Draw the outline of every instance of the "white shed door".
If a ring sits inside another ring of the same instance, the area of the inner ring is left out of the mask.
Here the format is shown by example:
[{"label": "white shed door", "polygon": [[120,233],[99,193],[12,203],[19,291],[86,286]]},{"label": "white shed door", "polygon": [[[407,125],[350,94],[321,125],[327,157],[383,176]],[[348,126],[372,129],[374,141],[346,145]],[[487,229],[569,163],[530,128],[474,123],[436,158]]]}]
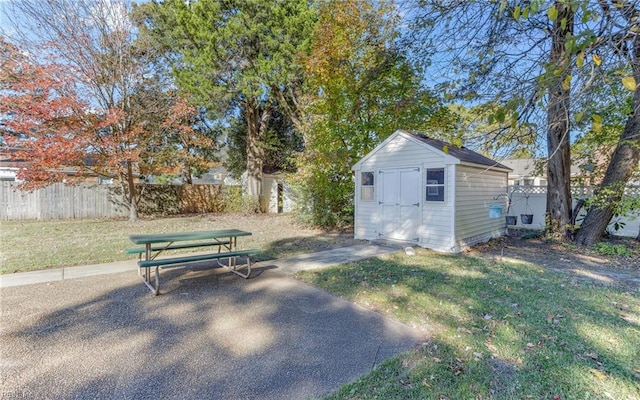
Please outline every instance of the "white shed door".
[{"label": "white shed door", "polygon": [[418,241],[417,231],[420,219],[421,177],[420,168],[404,168],[402,169],[381,170],[379,174],[380,191],[379,198],[379,210],[381,214],[381,220],[380,235],[385,238],[410,241]]}]

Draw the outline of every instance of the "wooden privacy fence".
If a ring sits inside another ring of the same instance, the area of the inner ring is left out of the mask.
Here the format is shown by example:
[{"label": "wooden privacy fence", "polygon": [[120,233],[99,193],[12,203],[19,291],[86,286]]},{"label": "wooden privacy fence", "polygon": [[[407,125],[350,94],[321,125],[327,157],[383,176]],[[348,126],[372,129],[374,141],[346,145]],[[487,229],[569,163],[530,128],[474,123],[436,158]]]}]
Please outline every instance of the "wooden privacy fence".
[{"label": "wooden privacy fence", "polygon": [[[119,186],[87,184],[72,186],[58,183],[30,192],[19,190],[16,183],[8,182],[0,182],[0,220],[13,220],[36,219],[44,220],[59,219],[108,218],[127,217],[129,213]],[[187,213],[223,212],[225,203],[224,199],[229,191],[235,192],[236,187],[224,187],[216,185],[154,185],[144,184],[137,187],[142,195],[138,208],[140,214],[159,215],[171,215]]]},{"label": "wooden privacy fence", "polygon": [[43,219],[41,220],[56,219],[109,218],[127,216],[129,211],[122,204],[122,196],[117,194],[113,187],[106,185],[92,185],[68,186],[62,183],[57,183],[34,191],[28,192],[19,190],[17,184],[10,182],[2,182],[0,189],[0,220]]}]

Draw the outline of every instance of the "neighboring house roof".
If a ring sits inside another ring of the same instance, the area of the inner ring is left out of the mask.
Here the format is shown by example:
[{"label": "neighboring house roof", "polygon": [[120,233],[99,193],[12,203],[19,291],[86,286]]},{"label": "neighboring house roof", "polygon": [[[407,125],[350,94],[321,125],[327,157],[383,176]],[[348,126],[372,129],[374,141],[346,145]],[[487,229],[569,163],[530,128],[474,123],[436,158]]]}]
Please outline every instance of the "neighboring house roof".
[{"label": "neighboring house roof", "polygon": [[502,163],[510,167],[513,171],[509,174],[513,176],[526,177],[530,177],[546,175],[540,172],[544,170],[544,165],[539,165],[538,167],[537,160],[532,158],[523,158],[521,159],[506,159],[502,160]]},{"label": "neighboring house roof", "polygon": [[504,171],[505,172],[512,171],[509,167],[499,163],[465,147],[459,147],[440,140],[431,138],[421,133],[407,131],[400,129],[396,131],[355,164],[352,169],[357,170],[363,162],[369,158],[380,149],[399,136],[403,137],[432,151],[439,153],[443,156],[461,162],[483,166]]},{"label": "neighboring house roof", "polygon": [[17,148],[2,146],[0,146],[0,167],[20,168],[24,167],[28,165],[26,160],[17,158],[14,155],[21,149]]},{"label": "neighboring house roof", "polygon": [[[518,159],[505,159],[501,162],[513,170],[510,174],[511,176],[528,177],[539,177],[546,178],[546,160],[542,159],[528,158],[522,158]],[[572,177],[577,176],[584,172],[578,166],[572,163],[570,173]]]}]

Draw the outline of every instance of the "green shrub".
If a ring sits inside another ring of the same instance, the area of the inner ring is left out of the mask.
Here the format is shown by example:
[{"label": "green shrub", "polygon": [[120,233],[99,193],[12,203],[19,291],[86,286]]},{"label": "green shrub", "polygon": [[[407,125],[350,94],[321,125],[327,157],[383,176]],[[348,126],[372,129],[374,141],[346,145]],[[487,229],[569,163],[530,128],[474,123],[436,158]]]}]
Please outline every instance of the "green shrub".
[{"label": "green shrub", "polygon": [[522,234],[522,239],[526,240],[533,239],[539,239],[544,237],[544,233],[543,231],[535,230],[528,230]]},{"label": "green shrub", "polygon": [[628,256],[632,256],[632,252],[623,244],[615,244],[607,242],[597,242],[593,247],[598,254],[611,256],[616,255]]},{"label": "green shrub", "polygon": [[223,193],[223,210],[227,213],[256,213],[259,209],[259,203],[244,193],[241,186],[225,186]]}]

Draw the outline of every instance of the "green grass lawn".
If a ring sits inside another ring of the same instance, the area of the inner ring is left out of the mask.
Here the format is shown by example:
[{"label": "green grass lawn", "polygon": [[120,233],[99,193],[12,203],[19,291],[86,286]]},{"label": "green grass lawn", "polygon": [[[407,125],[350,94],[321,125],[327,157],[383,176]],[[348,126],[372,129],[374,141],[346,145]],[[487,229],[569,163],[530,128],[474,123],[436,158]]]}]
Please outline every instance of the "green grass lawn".
[{"label": "green grass lawn", "polygon": [[[490,262],[470,255],[446,255],[419,249],[416,256],[407,256],[402,252],[314,272],[300,273],[300,278],[314,285],[409,324],[425,330],[425,343],[413,350],[381,364],[367,375],[343,388],[329,399],[640,399],[640,297],[637,289],[609,286],[562,272],[553,272],[535,264]],[[1,273],[132,259],[122,250],[133,245],[128,238],[130,234],[232,228],[248,229],[253,235],[242,240],[241,248],[262,248],[265,259],[331,248],[356,243],[350,236],[305,229],[296,225],[286,216],[204,215],[189,217],[143,220],[133,223],[121,220],[45,221],[14,221],[0,223]]]},{"label": "green grass lawn", "polygon": [[137,258],[124,253],[124,248],[137,247],[128,239],[129,235],[136,234],[223,229],[234,228],[250,231],[254,235],[238,239],[238,247],[243,248],[257,248],[263,251],[258,260],[282,257],[300,253],[321,250],[353,243],[352,235],[343,235],[304,228],[296,225],[289,216],[283,215],[204,214],[196,216],[168,218],[144,219],[131,223],[126,220],[105,219],[93,220],[66,220],[44,221],[31,220],[19,221],[1,221],[0,226],[0,274],[69,266],[97,264]]},{"label": "green grass lawn", "polygon": [[327,399],[632,399],[640,399],[640,299],[637,291],[598,284],[559,272],[551,272],[533,264],[494,263],[467,255],[444,255],[420,249],[413,258],[402,253],[344,265],[317,272],[300,273],[299,278],[335,294],[393,317],[407,324],[425,329],[429,339],[420,347],[377,366],[372,372],[334,394]]}]

